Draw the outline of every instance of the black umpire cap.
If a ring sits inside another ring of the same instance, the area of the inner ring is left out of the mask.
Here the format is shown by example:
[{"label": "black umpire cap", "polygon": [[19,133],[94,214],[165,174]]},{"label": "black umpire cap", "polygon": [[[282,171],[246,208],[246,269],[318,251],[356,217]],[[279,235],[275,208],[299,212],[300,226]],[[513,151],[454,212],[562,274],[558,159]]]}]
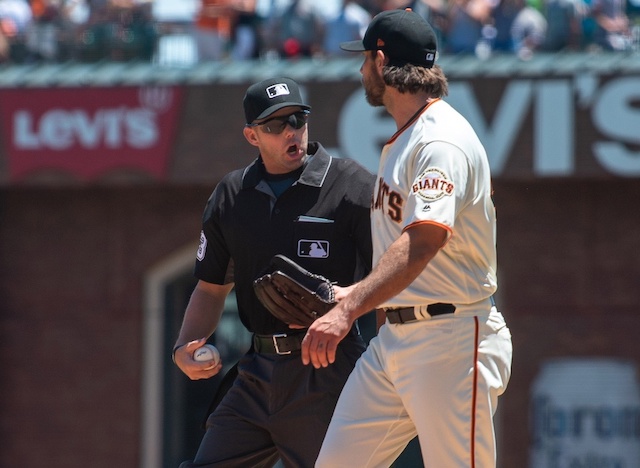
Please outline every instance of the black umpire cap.
[{"label": "black umpire cap", "polygon": [[283,107],[293,106],[297,106],[309,111],[311,107],[303,103],[298,84],[290,78],[280,77],[278,78],[271,78],[252,85],[247,89],[243,102],[246,121],[247,124],[263,119],[267,117]]},{"label": "black umpire cap", "polygon": [[360,52],[367,50],[382,50],[389,58],[389,64],[401,66],[407,63],[432,69],[436,59],[437,49],[437,40],[435,32],[427,21],[420,15],[408,8],[403,10],[399,9],[383,11],[374,17],[370,23],[362,40],[341,43],[340,48],[346,51]]}]

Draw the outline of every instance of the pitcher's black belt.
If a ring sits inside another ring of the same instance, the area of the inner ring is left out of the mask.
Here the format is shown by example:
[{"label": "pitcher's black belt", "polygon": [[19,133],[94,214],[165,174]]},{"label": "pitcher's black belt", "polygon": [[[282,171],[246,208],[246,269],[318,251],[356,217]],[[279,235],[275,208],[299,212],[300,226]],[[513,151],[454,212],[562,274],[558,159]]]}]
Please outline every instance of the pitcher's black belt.
[{"label": "pitcher's black belt", "polygon": [[[385,309],[386,318],[393,324],[411,322],[417,320],[415,313],[415,307],[407,307],[403,308],[399,308]],[[456,309],[455,305],[448,303],[435,303],[427,306],[427,311],[429,315],[434,316],[454,313]]]},{"label": "pitcher's black belt", "polygon": [[253,334],[253,342],[254,350],[258,353],[266,353],[282,355],[292,354],[290,353],[300,350],[302,341],[306,333],[306,329],[302,333],[298,332],[288,334],[284,333],[271,335],[263,335]]}]

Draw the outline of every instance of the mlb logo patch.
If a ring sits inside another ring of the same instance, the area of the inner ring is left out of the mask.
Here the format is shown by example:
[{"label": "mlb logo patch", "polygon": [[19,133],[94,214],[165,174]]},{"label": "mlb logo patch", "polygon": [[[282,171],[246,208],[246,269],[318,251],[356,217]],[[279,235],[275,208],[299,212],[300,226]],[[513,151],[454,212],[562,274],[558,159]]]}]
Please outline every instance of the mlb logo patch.
[{"label": "mlb logo patch", "polygon": [[329,242],[324,240],[312,240],[302,239],[298,241],[298,257],[317,258],[327,258],[329,255]]},{"label": "mlb logo patch", "polygon": [[266,91],[269,98],[273,98],[285,95],[289,95],[290,93],[287,83],[278,83],[267,88]]},{"label": "mlb logo patch", "polygon": [[200,236],[200,241],[199,246],[197,252],[197,258],[200,262],[204,259],[206,251],[207,245],[207,239],[205,234],[204,231],[201,231]]}]

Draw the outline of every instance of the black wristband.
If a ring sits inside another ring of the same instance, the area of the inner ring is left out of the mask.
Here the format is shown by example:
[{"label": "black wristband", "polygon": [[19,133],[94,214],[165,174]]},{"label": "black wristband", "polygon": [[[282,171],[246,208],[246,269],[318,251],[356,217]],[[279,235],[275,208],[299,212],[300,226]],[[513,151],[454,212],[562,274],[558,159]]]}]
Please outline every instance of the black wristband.
[{"label": "black wristband", "polygon": [[177,345],[173,347],[171,358],[172,356],[172,360],[175,364],[175,354],[178,349],[183,346],[184,346],[182,343],[181,345]]}]

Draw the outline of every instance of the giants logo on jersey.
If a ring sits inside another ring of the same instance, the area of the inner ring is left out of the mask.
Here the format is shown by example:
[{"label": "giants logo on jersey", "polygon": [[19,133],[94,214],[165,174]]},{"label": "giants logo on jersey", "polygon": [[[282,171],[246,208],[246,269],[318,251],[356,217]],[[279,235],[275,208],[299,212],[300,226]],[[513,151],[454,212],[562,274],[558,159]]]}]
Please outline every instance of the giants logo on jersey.
[{"label": "giants logo on jersey", "polygon": [[442,170],[435,168],[428,168],[416,178],[411,188],[411,192],[427,202],[432,202],[440,199],[446,196],[451,196],[454,191],[454,185]]}]

